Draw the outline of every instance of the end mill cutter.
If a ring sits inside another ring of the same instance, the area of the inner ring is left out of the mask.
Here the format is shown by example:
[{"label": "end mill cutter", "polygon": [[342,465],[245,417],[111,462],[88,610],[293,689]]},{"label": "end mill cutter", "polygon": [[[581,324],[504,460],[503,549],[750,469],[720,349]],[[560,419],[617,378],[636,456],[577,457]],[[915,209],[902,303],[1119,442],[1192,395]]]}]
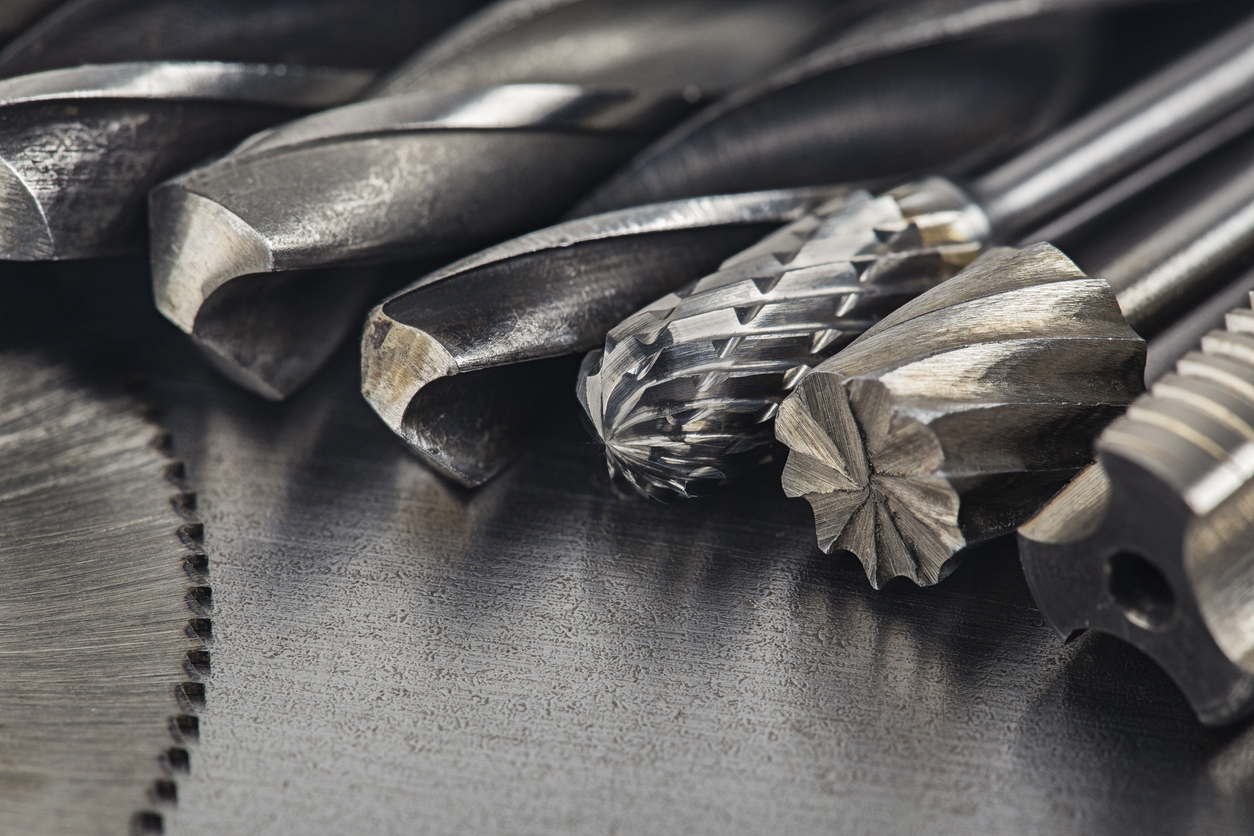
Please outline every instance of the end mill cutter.
[{"label": "end mill cutter", "polygon": [[1179,686],[1202,721],[1214,725],[1234,722],[1254,712],[1254,671],[1249,660],[1254,638],[1251,598],[1254,564],[1254,459],[1254,311],[1247,307],[1230,311],[1224,328],[1205,335],[1197,349],[1180,359],[1174,372],[1160,379],[1096,439],[1098,462],[1085,469],[1019,531],[1019,551],[1029,586],[1048,623],[1065,639],[1092,628],[1131,642],[1161,665]]},{"label": "end mill cutter", "polygon": [[791,450],[782,476],[785,494],[805,497],[813,507],[820,548],[852,551],[862,562],[873,587],[902,575],[922,585],[937,583],[958,565],[965,547],[1012,530],[1090,459],[1092,440],[1142,392],[1146,345],[1138,336],[1175,317],[1254,250],[1254,168],[1247,153],[1229,182],[1145,236],[1091,278],[1048,243],[1017,250],[993,250],[965,272],[897,309],[844,350],[815,368],[780,406],[775,432]]},{"label": "end mill cutter", "polygon": [[607,452],[607,463],[644,493],[660,497],[689,495],[758,462],[773,442],[769,425],[782,398],[814,367],[903,301],[949,278],[992,242],[1017,238],[1135,168],[1221,123],[1254,99],[1254,22],[1253,18],[965,187],[932,176],[875,196],[859,191],[795,222],[713,274],[662,299],[609,332],[604,352],[588,356],[577,388]]}]

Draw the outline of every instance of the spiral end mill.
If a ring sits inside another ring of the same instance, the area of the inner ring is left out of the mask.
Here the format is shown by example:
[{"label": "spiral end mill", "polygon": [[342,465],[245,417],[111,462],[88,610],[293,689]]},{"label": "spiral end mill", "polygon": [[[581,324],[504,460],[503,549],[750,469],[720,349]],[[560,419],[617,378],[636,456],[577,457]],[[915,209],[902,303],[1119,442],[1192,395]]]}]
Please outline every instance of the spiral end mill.
[{"label": "spiral end mill", "polygon": [[963,547],[1012,530],[1090,459],[1091,440],[1141,392],[1145,344],[1124,322],[1113,292],[1104,280],[1089,278],[1054,247],[1042,244],[1020,250],[995,250],[955,278],[892,313],[843,352],[818,366],[781,405],[776,422],[777,437],[791,449],[782,477],[786,494],[807,499],[813,507],[820,549],[850,551],[860,559],[874,588],[900,575],[922,585],[936,584],[958,565],[955,556]]},{"label": "spiral end mill", "polygon": [[1203,723],[1230,723],[1254,712],[1254,481],[1254,310],[1240,309],[1228,314],[1225,329],[1211,332],[1186,356],[1098,438],[1098,462],[1083,472],[1020,530],[1020,551],[1026,575],[1037,602],[1050,624],[1065,638],[1090,627],[1123,638],[1149,655],[1174,678]]},{"label": "spiral end mill", "polygon": [[719,271],[660,299],[610,331],[604,351],[589,354],[581,371],[577,391],[597,435],[605,442],[608,468],[644,494],[658,498],[689,497],[718,480],[738,474],[769,456],[773,442],[771,424],[781,400],[813,366],[851,341],[891,309],[955,274],[979,254],[989,230],[981,212],[958,188],[944,180],[932,179],[902,187],[877,198],[862,190],[837,198],[723,263]]}]

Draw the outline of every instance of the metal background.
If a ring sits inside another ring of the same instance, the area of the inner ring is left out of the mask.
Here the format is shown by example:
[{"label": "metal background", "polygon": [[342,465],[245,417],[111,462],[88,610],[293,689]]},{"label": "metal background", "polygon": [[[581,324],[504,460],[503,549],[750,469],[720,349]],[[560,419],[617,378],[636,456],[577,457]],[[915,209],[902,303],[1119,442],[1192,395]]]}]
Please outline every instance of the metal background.
[{"label": "metal background", "polygon": [[1254,830],[1254,729],[1206,730],[1160,670],[1128,646],[1095,635],[1062,648],[1033,605],[1009,539],[985,547],[940,586],[921,590],[901,581],[875,593],[854,558],[818,553],[806,503],[783,499],[776,470],[712,499],[664,506],[618,495],[605,476],[602,453],[579,426],[575,398],[553,404],[551,425],[520,462],[477,493],[453,488],[415,462],[358,395],[357,357],[348,349],[316,383],[284,404],[269,404],[218,379],[150,306],[143,264],[94,262],[30,268],[0,281],[26,344],[78,334],[94,362],[147,371],[148,391],[198,492],[215,600],[213,670],[190,775],[179,779],[179,808],[165,816],[168,834],[513,833],[1210,833]]}]

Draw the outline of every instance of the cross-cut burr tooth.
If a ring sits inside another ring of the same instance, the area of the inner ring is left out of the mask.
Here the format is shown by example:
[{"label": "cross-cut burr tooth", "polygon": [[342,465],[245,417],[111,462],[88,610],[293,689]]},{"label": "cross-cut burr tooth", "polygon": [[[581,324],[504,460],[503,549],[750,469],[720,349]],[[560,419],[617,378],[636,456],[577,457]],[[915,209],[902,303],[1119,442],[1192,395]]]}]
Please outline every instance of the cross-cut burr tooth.
[{"label": "cross-cut burr tooth", "polygon": [[1254,495],[1254,312],[1244,307],[1228,314],[1225,328],[1211,332],[1165,376],[1102,433],[1097,442],[1098,459],[1019,530],[1020,552],[1030,587],[1047,620],[1064,638],[1088,627],[1116,635],[1150,655],[1172,676],[1204,723],[1231,723],[1254,710]]},{"label": "cross-cut burr tooth", "polygon": [[1043,243],[1021,250],[994,250],[958,276],[892,313],[841,353],[819,365],[782,404],[776,422],[777,437],[791,449],[782,479],[786,494],[805,497],[814,509],[820,549],[853,551],[877,588],[898,575],[925,586],[940,581],[956,566],[955,556],[966,546],[1012,530],[1089,460],[1090,441],[1142,391],[1145,344],[1124,322],[1113,292],[1104,280],[1087,277],[1057,249]]},{"label": "cross-cut burr tooth", "polygon": [[939,178],[906,186],[877,198],[860,191],[836,199],[723,263],[719,271],[656,301],[609,332],[603,353],[588,356],[577,387],[595,431],[605,443],[608,466],[645,494],[659,497],[684,496],[760,462],[773,445],[770,423],[781,400],[812,366],[849,342],[898,305],[953,275],[977,255],[988,232],[979,210],[953,185]]}]

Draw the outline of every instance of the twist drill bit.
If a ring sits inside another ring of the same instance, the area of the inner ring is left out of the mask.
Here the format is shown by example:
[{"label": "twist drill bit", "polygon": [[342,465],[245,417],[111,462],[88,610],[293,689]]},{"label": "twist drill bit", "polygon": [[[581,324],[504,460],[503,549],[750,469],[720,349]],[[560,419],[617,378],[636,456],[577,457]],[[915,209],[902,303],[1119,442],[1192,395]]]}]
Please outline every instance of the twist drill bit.
[{"label": "twist drill bit", "polygon": [[[326,61],[365,58],[354,37],[324,32],[310,44],[307,36],[338,23],[350,7],[360,12],[359,3],[323,2],[303,11],[282,0],[219,10],[218,27],[180,28],[170,24],[171,4],[123,2],[72,3],[22,37],[0,56],[0,74],[39,68],[0,81],[0,259],[35,260],[96,257],[137,249],[143,245],[146,195],[151,185],[265,126],[357,98],[375,78],[374,69],[271,63],[286,51]],[[85,35],[93,46],[82,54],[108,56],[112,63],[43,69],[77,57],[62,51],[62,40],[76,42]],[[209,55],[219,47],[229,60],[125,60],[129,57]],[[231,30],[252,26],[254,40],[221,46],[222,29]],[[191,3],[184,23],[202,23],[208,9],[201,3]],[[112,19],[102,19],[105,10],[120,14],[131,27],[115,38]],[[414,43],[421,39],[421,28],[408,37]],[[379,11],[391,9],[390,0],[382,0]]]},{"label": "twist drill bit", "polygon": [[872,199],[863,192],[824,209],[826,215],[801,218],[743,260],[733,259],[718,273],[656,303],[611,332],[604,354],[587,358],[577,388],[599,437],[607,443],[608,466],[646,494],[690,496],[707,482],[731,476],[761,458],[772,441],[768,426],[777,405],[810,369],[908,296],[941,283],[993,241],[1011,239],[1081,200],[1128,171],[1217,125],[1254,98],[1254,20],[1250,20],[964,188],[937,177],[916,181]]},{"label": "twist drill bit", "polygon": [[1090,459],[1091,441],[1142,392],[1145,345],[1138,335],[1174,315],[1254,249],[1254,168],[1247,164],[1241,175],[1150,234],[1098,274],[1110,279],[1090,278],[1050,244],[991,252],[962,274],[891,313],[844,351],[815,368],[780,407],[775,430],[790,451],[782,477],[785,494],[805,497],[813,506],[820,549],[854,552],[875,588],[898,576],[923,585],[936,583],[956,567],[962,548],[1012,530]]},{"label": "twist drill bit", "polygon": [[605,331],[640,303],[716,265],[720,259],[831,198],[837,189],[801,189],[687,200],[627,209],[565,223],[503,243],[435,272],[385,300],[370,313],[362,340],[362,393],[373,408],[416,454],[438,471],[470,488],[483,483],[512,459],[527,431],[527,413],[536,400],[530,372],[542,369],[517,364],[586,350],[602,341]]},{"label": "twist drill bit", "polygon": [[1254,637],[1250,615],[1251,563],[1254,481],[1250,452],[1254,436],[1254,311],[1244,307],[1228,313],[1225,329],[1212,331],[1165,376],[1101,434],[1097,441],[1098,462],[1085,469],[1019,531],[1020,555],[1030,588],[1047,621],[1064,639],[1086,629],[1098,629],[1136,645],[1169,673],[1203,722],[1214,725],[1235,722],[1254,711],[1254,673],[1248,660]]},{"label": "twist drill bit", "polygon": [[[651,1],[597,0],[513,0],[490,8],[411,60],[382,83],[368,100],[255,136],[224,158],[162,185],[151,194],[154,290],[158,308],[242,384],[270,398],[283,398],[313,373],[356,319],[368,286],[356,269],[312,280],[259,275],[460,253],[537,227],[554,219],[652,137],[690,111],[697,99],[747,82],[806,49],[815,37],[861,7],[861,2],[832,6],[819,0]],[[311,284],[319,286],[313,301],[299,299]]]}]

